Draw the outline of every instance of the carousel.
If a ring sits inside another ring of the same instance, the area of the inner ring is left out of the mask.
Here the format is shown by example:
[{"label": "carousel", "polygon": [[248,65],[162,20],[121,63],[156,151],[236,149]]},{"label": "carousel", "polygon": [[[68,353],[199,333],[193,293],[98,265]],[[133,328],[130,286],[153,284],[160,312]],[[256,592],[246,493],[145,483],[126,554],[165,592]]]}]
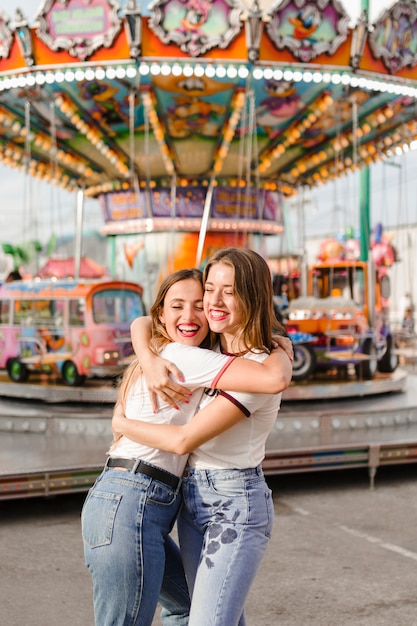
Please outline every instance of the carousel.
[{"label": "carousel", "polygon": [[[367,1],[356,24],[352,24],[344,3],[337,0],[288,0],[244,6],[236,0],[157,0],[144,7],[134,0],[44,0],[36,15],[0,13],[0,163],[21,170],[26,178],[40,179],[74,194],[74,208],[81,231],[85,199],[95,199],[100,203],[104,224],[100,231],[108,240],[110,277],[142,284],[146,303],[151,301],[161,277],[181,267],[202,266],[215,249],[227,246],[249,246],[265,254],[267,240],[284,236],[284,203],[301,192],[356,173],[360,181],[360,236],[353,264],[372,262],[369,205],[369,172],[372,164],[414,148],[417,140],[417,3],[413,0],[396,1],[371,24],[368,19]],[[390,370],[375,380],[333,381],[333,385],[293,386],[272,438],[264,468],[271,472],[366,466],[372,473],[381,463],[415,461],[417,405],[406,388],[406,376],[389,361]],[[98,397],[109,403],[108,413],[81,419],[79,409],[70,408],[65,420],[58,409],[24,419],[7,403],[0,427],[11,435],[54,431],[70,437],[104,437],[93,472],[99,468],[109,432],[108,418],[115,390],[96,388],[65,389],[58,398],[59,385],[45,384],[47,398],[58,402],[96,403]],[[62,492],[90,485],[89,467],[85,479],[74,477],[76,461],[68,461],[66,477],[47,488]],[[14,489],[5,477],[4,498],[39,494],[45,487],[44,468],[39,467],[39,480]],[[344,348],[336,360],[346,359],[346,328],[331,326],[326,336]],[[319,404],[323,398],[355,397],[348,406]],[[82,243],[76,239],[74,277],[80,276]],[[0,393],[6,396],[24,385],[0,382]],[[380,402],[380,393],[397,392],[397,402]],[[20,399],[40,398],[39,391],[18,391]],[[364,315],[370,316],[375,300],[370,292]],[[363,361],[375,361],[375,353],[363,350]],[[367,402],[365,414],[363,398],[375,393],[379,397]],[[310,397],[308,412],[297,402]],[[390,357],[394,355],[394,339],[391,334]],[[386,291],[381,310],[386,311]]]},{"label": "carousel", "polygon": [[[132,273],[144,285],[176,267],[202,264],[213,248],[229,245],[250,245],[261,250],[263,238],[283,233],[282,202],[304,189],[313,188],[357,170],[365,181],[371,164],[413,147],[417,133],[415,117],[417,46],[417,6],[414,0],[401,0],[383,13],[375,24],[369,24],[365,9],[354,28],[341,1],[284,0],[261,10],[258,0],[247,10],[234,0],[158,0],[145,9],[132,0],[121,6],[114,0],[45,0],[30,23],[19,9],[10,19],[3,10],[0,15],[0,160],[4,164],[76,194],[78,207],[86,197],[100,201],[105,224],[101,232],[111,240],[111,274]],[[370,235],[369,215],[363,210],[361,257],[365,261]]]}]

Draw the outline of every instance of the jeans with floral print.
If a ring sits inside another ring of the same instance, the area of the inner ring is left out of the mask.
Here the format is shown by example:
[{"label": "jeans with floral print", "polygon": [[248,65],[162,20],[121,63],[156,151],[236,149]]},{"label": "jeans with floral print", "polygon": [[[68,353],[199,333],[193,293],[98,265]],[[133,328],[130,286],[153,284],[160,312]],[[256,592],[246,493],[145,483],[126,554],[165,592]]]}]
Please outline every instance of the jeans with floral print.
[{"label": "jeans with floral print", "polygon": [[191,597],[191,608],[189,626],[245,626],[244,607],[245,601],[271,536],[274,515],[271,491],[265,481],[261,466],[252,469],[204,470],[187,469],[183,482],[183,508],[178,520],[178,527],[181,551]]}]

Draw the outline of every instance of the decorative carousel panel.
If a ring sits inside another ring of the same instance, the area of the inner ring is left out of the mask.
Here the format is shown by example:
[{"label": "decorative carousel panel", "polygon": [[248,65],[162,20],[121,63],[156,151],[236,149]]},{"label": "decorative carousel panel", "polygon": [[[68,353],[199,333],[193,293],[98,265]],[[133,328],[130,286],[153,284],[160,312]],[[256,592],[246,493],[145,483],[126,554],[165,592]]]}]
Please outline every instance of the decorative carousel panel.
[{"label": "decorative carousel panel", "polygon": [[158,104],[158,110],[161,111],[167,137],[175,151],[177,171],[180,175],[198,176],[205,175],[209,172],[224,124],[226,116],[229,115],[231,102],[235,88],[235,83],[228,81],[224,81],[205,76],[181,77],[171,75],[169,76],[155,76],[152,80]]},{"label": "decorative carousel panel", "polygon": [[[135,193],[127,192],[106,193],[100,196],[100,200],[106,225],[103,231],[107,234],[124,234],[137,232],[162,231],[184,231],[199,232],[201,228],[201,220],[207,191],[206,187],[192,186],[194,187],[177,187],[174,194],[169,187],[161,187]],[[228,231],[236,233],[240,230],[251,232],[262,232],[266,234],[277,234],[283,231],[283,199],[281,193],[252,188],[248,190],[227,186],[219,186],[214,189],[210,215],[210,229],[214,231]]]},{"label": "decorative carousel panel", "polygon": [[297,58],[304,62],[310,62],[321,54],[326,53],[332,55],[347,38],[348,34],[349,17],[338,0],[317,0],[313,1],[301,0],[285,0],[277,6],[273,7],[270,12],[270,20],[265,27],[267,33],[278,49],[288,49]]},{"label": "decorative carousel panel", "polygon": [[149,26],[163,43],[173,43],[179,46],[183,52],[195,57],[203,54],[214,47],[227,48],[233,39],[238,35],[242,28],[241,18],[242,10],[239,4],[233,0],[157,0],[150,7],[151,14],[149,20]]},{"label": "decorative carousel panel", "polygon": [[110,47],[121,28],[122,21],[117,12],[120,6],[113,0],[45,0],[38,15],[39,25],[37,33],[40,39],[53,50],[66,50],[73,56],[83,60],[89,57],[93,52],[102,47]]},{"label": "decorative carousel panel", "polygon": [[0,58],[6,58],[9,56],[10,50],[13,40],[13,36],[9,26],[9,20],[5,13],[0,9]]},{"label": "decorative carousel panel", "polygon": [[392,74],[396,73],[405,67],[414,67],[417,63],[417,3],[413,0],[401,0],[382,14],[375,24],[369,36],[369,44],[374,57],[382,60],[385,66]]}]

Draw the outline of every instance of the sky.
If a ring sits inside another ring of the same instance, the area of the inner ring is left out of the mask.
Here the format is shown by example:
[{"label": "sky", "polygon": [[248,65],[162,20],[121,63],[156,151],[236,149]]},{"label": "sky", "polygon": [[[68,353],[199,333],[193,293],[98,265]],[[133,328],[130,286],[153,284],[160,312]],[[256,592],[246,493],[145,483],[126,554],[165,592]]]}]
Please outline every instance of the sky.
[{"label": "sky", "polygon": [[[24,241],[37,239],[45,243],[53,233],[59,237],[75,229],[76,215],[76,195],[34,179],[28,180],[24,174],[0,165],[1,208],[0,213],[0,243],[18,244]],[[305,198],[305,219],[306,237],[320,235],[327,229],[339,230],[349,226],[355,227],[354,222],[358,213],[358,190],[357,177],[352,176],[308,193]],[[387,204],[386,217],[390,219],[398,218],[398,212],[391,210],[399,198],[408,195],[408,182],[417,179],[417,156],[409,154],[390,165],[378,165],[371,168],[371,187],[373,198],[372,202],[384,219],[384,208]],[[39,0],[0,0],[0,9],[13,20],[16,8],[20,8],[31,23],[43,3]],[[103,224],[102,214],[97,200],[85,200],[83,224],[85,230],[99,230]],[[375,21],[384,10],[393,5],[393,0],[369,0],[369,10],[370,22]],[[361,0],[340,0],[353,21],[352,25],[357,21],[361,11]],[[298,200],[288,204],[288,211],[293,214],[297,210]],[[260,4],[264,9],[274,4],[269,0],[260,0]],[[145,15],[149,3],[141,0],[142,11]],[[251,0],[241,0],[243,5],[247,7],[251,5]],[[119,4],[123,7],[128,0],[119,0]],[[416,214],[415,207],[409,208]]]}]

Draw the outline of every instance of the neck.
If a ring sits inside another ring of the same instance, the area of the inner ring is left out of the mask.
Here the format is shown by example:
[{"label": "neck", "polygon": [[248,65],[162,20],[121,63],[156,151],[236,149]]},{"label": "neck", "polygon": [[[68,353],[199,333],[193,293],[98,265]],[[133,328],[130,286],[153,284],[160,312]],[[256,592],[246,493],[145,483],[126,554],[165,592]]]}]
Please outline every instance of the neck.
[{"label": "neck", "polygon": [[220,336],[220,343],[222,351],[231,354],[241,354],[247,352],[247,348],[242,344],[238,337],[231,335],[225,333]]}]

